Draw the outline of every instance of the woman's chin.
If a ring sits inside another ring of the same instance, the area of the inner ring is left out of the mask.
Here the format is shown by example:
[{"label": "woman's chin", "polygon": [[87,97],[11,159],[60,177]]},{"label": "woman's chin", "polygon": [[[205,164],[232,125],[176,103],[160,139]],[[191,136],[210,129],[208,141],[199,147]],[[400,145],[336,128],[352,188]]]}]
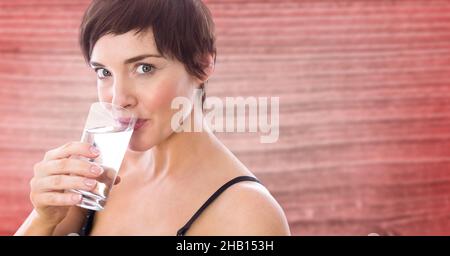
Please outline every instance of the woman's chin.
[{"label": "woman's chin", "polygon": [[166,136],[154,136],[155,134],[152,130],[147,127],[147,129],[137,130],[139,131],[134,131],[131,137],[128,147],[129,150],[139,152],[147,151],[154,147],[154,146],[159,144],[167,139],[173,133],[170,133]]},{"label": "woman's chin", "polygon": [[154,143],[148,142],[149,141],[144,141],[141,139],[132,136],[128,146],[128,150],[134,151],[137,152],[141,152],[146,151],[150,149],[154,146]]}]

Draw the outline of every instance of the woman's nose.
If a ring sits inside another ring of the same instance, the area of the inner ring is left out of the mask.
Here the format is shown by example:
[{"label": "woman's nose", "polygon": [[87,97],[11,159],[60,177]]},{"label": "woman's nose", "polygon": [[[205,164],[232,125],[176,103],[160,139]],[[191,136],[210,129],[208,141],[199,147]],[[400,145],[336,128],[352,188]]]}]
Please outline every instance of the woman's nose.
[{"label": "woman's nose", "polygon": [[113,86],[113,91],[112,104],[114,104],[126,108],[124,107],[129,107],[136,103],[136,99],[134,94],[133,96],[133,89],[131,85],[125,81],[123,80],[116,80]]}]

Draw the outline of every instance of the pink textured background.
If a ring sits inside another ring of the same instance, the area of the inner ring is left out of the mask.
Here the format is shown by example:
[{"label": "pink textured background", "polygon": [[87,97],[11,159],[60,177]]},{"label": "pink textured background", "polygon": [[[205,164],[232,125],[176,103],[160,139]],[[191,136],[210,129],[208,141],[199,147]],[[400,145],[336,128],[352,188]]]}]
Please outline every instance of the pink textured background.
[{"label": "pink textured background", "polygon": [[[218,60],[215,75],[207,89],[209,96],[280,96],[280,140],[274,144],[260,144],[256,134],[220,134],[223,141],[267,186],[286,211],[294,235],[366,235],[374,232],[384,235],[450,235],[450,10],[450,1],[426,0],[331,1],[293,0],[210,0],[208,4],[215,18],[218,38]],[[31,210],[28,196],[33,164],[41,159],[45,151],[71,140],[78,140],[89,103],[96,100],[95,77],[83,62],[76,40],[81,16],[87,5],[88,0],[0,0],[0,235],[11,235]]]}]

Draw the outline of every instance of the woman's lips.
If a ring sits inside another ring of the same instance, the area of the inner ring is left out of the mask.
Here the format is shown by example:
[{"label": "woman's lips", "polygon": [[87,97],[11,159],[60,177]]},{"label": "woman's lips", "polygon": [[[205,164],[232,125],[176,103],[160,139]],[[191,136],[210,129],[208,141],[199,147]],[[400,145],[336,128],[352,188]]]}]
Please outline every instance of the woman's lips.
[{"label": "woman's lips", "polygon": [[[142,127],[147,121],[147,119],[137,119],[134,128],[134,130],[136,130]],[[123,126],[129,126],[129,124],[131,121],[131,119],[129,118],[121,118],[117,120],[119,121],[119,123]]]},{"label": "woman's lips", "polygon": [[137,130],[141,128],[147,121],[147,119],[138,119],[136,122],[135,127],[134,125],[134,130]]}]

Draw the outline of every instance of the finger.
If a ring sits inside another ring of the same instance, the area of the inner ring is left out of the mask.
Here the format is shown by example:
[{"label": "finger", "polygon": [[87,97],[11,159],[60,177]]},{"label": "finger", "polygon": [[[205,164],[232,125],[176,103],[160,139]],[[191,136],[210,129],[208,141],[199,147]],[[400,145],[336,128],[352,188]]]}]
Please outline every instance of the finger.
[{"label": "finger", "polygon": [[85,190],[89,191],[94,190],[97,184],[97,180],[78,176],[58,175],[50,175],[52,176],[47,176],[36,180],[33,185],[33,191],[38,192],[46,192],[53,191],[74,189]]},{"label": "finger", "polygon": [[94,158],[98,157],[100,153],[97,148],[88,143],[80,142],[69,142],[64,145],[57,148],[49,151],[45,154],[44,158],[44,162],[45,161],[60,159],[67,158],[73,155],[83,156],[89,158]]},{"label": "finger", "polygon": [[83,160],[77,159],[63,158],[65,159],[51,160],[46,162],[42,162],[37,165],[35,172],[35,176],[42,177],[51,175],[64,174],[70,174],[78,176],[82,176],[90,178],[95,178],[99,176],[104,172],[103,168],[99,165],[95,163],[90,162]]},{"label": "finger", "polygon": [[38,194],[34,197],[34,201],[39,205],[56,206],[68,206],[75,205],[81,202],[81,195],[76,193],[70,192],[61,193],[55,192],[48,192],[46,193],[42,193]]},{"label": "finger", "polygon": [[114,182],[114,185],[116,185],[120,183],[121,181],[121,180],[120,176],[117,176]]}]

